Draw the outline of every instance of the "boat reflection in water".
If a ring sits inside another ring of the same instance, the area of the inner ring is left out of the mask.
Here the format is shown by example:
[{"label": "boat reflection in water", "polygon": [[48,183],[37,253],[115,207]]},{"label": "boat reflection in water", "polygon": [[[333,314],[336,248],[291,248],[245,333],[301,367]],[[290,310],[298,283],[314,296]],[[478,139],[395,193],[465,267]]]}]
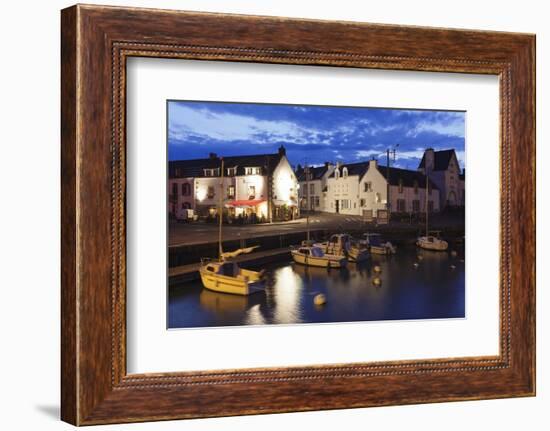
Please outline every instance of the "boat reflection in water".
[{"label": "boat reflection in water", "polygon": [[[463,318],[465,314],[465,279],[463,250],[459,250],[456,256],[448,252],[436,252],[403,246],[396,255],[384,256],[374,256],[366,262],[350,263],[346,269],[329,269],[304,266],[288,261],[265,267],[266,285],[265,292],[247,296],[240,296],[208,291],[202,287],[200,280],[173,286],[169,289],[168,322],[170,328],[211,327],[245,325],[286,324],[385,320],[447,318]],[[322,293],[326,298],[326,305],[316,307],[313,298]],[[372,284],[375,277],[380,278],[380,285]]]}]

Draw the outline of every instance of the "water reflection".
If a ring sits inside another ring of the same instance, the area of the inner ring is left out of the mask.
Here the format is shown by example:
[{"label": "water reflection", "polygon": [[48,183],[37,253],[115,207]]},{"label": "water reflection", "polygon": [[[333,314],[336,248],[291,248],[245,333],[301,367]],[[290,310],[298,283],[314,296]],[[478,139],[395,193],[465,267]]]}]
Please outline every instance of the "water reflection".
[{"label": "water reflection", "polygon": [[[461,249],[456,257],[449,253],[421,250],[414,247],[402,247],[395,256],[373,256],[371,260],[358,264],[352,264],[341,270],[307,267],[289,262],[280,263],[266,268],[267,280],[266,291],[246,297],[213,292],[203,288],[200,281],[187,283],[169,288],[169,328],[245,325],[282,324],[305,323],[464,317],[464,255]],[[322,306],[316,306],[312,298],[319,293],[326,295],[327,303]],[[372,283],[377,276],[382,283],[378,286]],[[374,271],[377,265],[382,272]]]}]

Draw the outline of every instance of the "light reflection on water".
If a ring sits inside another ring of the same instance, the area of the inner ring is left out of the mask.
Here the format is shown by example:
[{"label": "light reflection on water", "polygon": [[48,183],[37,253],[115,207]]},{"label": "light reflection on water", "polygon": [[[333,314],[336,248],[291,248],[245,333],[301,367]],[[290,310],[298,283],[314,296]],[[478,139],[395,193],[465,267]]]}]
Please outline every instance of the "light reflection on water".
[{"label": "light reflection on water", "polygon": [[[307,267],[289,262],[274,264],[266,267],[267,285],[265,292],[244,296],[216,293],[203,288],[200,280],[171,287],[169,295],[169,328],[251,325],[337,322],[465,317],[465,282],[463,250],[458,250],[458,257],[453,257],[449,253],[420,250],[413,247],[402,247],[395,256],[372,256],[371,260],[362,264],[349,264],[347,269],[339,270]],[[313,301],[314,296],[323,292],[328,302],[322,306],[316,306]],[[377,276],[382,280],[381,286],[373,286],[373,278]],[[376,264],[382,268],[381,274],[376,274],[373,269]]]}]

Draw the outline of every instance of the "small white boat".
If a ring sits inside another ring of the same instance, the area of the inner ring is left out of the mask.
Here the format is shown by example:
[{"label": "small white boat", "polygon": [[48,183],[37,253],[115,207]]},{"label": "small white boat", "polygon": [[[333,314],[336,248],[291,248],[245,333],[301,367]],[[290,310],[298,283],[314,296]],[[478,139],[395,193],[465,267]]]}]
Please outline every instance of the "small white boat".
[{"label": "small white boat", "polygon": [[346,234],[335,234],[330,237],[328,241],[320,243],[316,243],[315,246],[321,248],[325,253],[334,255],[344,257],[353,262],[361,262],[367,260],[369,257],[369,253],[368,249],[352,239],[350,235]]},{"label": "small white boat", "polygon": [[[428,198],[428,193],[425,193],[425,224],[426,222],[425,230],[426,234],[417,238],[416,245],[423,249],[437,251],[444,251],[448,249],[448,243],[440,238],[440,231],[429,231],[428,228],[429,211]],[[426,170],[426,192],[429,186],[428,181],[428,173]]]},{"label": "small white boat", "polygon": [[384,242],[380,233],[364,233],[364,240],[360,241],[368,248],[371,254],[387,255],[396,254],[396,247],[392,245],[392,243],[388,241]]},{"label": "small white boat", "polygon": [[417,246],[423,249],[437,251],[444,251],[448,249],[448,244],[446,240],[441,239],[438,232],[434,231],[427,235],[419,237],[416,242]]},{"label": "small white boat", "polygon": [[301,264],[309,266],[329,268],[344,268],[347,264],[347,259],[342,256],[338,256],[330,254],[326,254],[320,247],[312,246],[302,246],[298,248],[291,250],[291,254],[295,262]]}]

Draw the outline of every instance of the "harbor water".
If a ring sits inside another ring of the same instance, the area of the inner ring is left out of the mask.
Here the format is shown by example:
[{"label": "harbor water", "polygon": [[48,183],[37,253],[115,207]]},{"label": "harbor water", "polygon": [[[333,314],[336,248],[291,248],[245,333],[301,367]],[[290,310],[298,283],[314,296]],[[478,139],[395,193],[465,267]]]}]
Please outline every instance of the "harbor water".
[{"label": "harbor water", "polygon": [[[369,260],[361,264],[349,263],[346,269],[328,269],[308,267],[288,261],[274,263],[265,267],[267,279],[265,291],[246,296],[241,296],[214,292],[204,289],[200,280],[170,286],[168,294],[168,328],[183,328],[216,327],[243,325],[289,324],[420,319],[465,318],[465,267],[463,247],[451,247],[457,253],[421,250],[413,246],[401,246],[396,255],[388,256],[372,255]],[[316,305],[313,298],[322,293],[326,299],[325,305]],[[381,282],[377,286],[376,277]]]}]

